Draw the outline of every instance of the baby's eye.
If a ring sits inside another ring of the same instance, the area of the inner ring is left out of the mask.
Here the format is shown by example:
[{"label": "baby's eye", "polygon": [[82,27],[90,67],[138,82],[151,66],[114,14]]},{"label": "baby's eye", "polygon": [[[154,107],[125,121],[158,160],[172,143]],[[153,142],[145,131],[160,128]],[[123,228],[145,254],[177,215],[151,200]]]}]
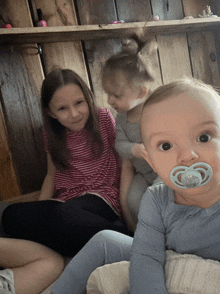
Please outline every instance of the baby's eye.
[{"label": "baby's eye", "polygon": [[172,148],[172,144],[171,144],[167,142],[160,144],[159,147],[162,151],[167,151]]},{"label": "baby's eye", "polygon": [[199,142],[204,143],[208,142],[211,138],[212,137],[208,134],[203,134],[200,136],[199,137],[197,140]]},{"label": "baby's eye", "polygon": [[62,111],[66,109],[66,107],[61,107],[57,110]]}]

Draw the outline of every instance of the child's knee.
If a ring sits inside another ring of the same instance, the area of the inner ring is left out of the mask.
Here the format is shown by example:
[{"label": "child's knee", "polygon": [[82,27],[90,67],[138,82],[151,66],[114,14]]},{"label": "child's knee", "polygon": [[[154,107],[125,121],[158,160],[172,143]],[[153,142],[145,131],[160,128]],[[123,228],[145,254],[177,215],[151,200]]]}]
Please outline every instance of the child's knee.
[{"label": "child's knee", "polygon": [[55,252],[54,252],[51,254],[46,258],[45,257],[44,268],[45,272],[53,276],[54,279],[58,278],[59,276],[62,272],[64,268],[64,258],[59,254]]},{"label": "child's knee", "polygon": [[124,236],[124,234],[111,230],[103,230],[97,233],[92,237],[90,241],[94,243],[98,247],[103,247],[105,249],[110,246],[112,245],[110,244],[115,244],[115,240],[119,239],[121,237],[119,236]]}]

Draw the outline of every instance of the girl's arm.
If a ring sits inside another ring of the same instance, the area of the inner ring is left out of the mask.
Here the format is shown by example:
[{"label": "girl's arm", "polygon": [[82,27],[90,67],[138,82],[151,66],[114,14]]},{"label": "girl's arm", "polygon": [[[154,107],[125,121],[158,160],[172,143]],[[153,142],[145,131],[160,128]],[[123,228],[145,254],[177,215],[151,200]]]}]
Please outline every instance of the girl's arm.
[{"label": "girl's arm", "polygon": [[59,277],[64,267],[64,262],[62,256],[47,247],[37,243],[31,241],[14,239],[8,238],[0,238],[0,266],[4,268],[9,268],[13,271],[14,279],[15,292],[21,294],[39,294]]},{"label": "girl's arm", "polygon": [[135,226],[134,221],[131,214],[130,213],[127,202],[127,195],[132,181],[134,177],[134,169],[132,164],[130,160],[128,159],[123,158],[122,161],[121,181],[120,186],[120,201],[123,213],[124,218],[129,228],[134,231],[135,230]]},{"label": "girl's arm", "polygon": [[164,222],[161,214],[162,208],[162,201],[166,196],[160,190],[156,196],[148,189],[143,196],[139,212],[137,228],[135,232],[132,248],[132,255],[130,263],[130,294],[168,294],[165,285],[165,275],[164,271],[165,253],[165,231]]},{"label": "girl's arm", "polygon": [[56,169],[52,161],[51,157],[49,153],[47,153],[47,174],[45,178],[42,186],[40,195],[39,200],[46,200],[52,198],[54,189],[54,180]]}]

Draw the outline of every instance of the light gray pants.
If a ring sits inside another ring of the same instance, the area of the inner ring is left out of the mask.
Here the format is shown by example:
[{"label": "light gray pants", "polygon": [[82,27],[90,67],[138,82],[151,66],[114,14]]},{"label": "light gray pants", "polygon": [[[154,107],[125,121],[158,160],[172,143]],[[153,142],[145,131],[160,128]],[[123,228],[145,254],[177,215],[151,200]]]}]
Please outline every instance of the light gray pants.
[{"label": "light gray pants", "polygon": [[124,261],[129,261],[131,256],[131,249],[133,238],[115,231],[105,230],[98,233],[93,237],[90,240],[69,263],[60,277],[55,283],[52,288],[52,292],[55,294],[85,294],[87,281],[90,275],[96,268],[106,264],[110,264],[115,262]]},{"label": "light gray pants", "polygon": [[[127,197],[127,201],[128,207],[133,218],[135,223],[137,224],[138,220],[138,216],[139,210],[140,205],[143,194],[146,192],[147,188],[151,185],[141,173],[136,173],[130,186],[129,189]],[[153,182],[152,184],[162,182],[158,175],[157,177]]]},{"label": "light gray pants", "polygon": [[128,191],[127,200],[128,207],[133,218],[137,225],[140,203],[142,198],[142,197],[146,190],[149,186],[149,184],[141,173],[137,173],[135,174]]}]

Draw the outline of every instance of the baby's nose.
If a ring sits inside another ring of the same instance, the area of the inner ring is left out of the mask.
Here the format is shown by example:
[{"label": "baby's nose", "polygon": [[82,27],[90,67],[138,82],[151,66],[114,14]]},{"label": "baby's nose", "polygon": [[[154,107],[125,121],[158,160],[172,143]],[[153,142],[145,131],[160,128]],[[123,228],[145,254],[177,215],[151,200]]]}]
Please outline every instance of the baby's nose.
[{"label": "baby's nose", "polygon": [[198,161],[198,156],[196,152],[191,148],[186,148],[182,150],[181,150],[178,162],[179,165],[189,166]]}]

